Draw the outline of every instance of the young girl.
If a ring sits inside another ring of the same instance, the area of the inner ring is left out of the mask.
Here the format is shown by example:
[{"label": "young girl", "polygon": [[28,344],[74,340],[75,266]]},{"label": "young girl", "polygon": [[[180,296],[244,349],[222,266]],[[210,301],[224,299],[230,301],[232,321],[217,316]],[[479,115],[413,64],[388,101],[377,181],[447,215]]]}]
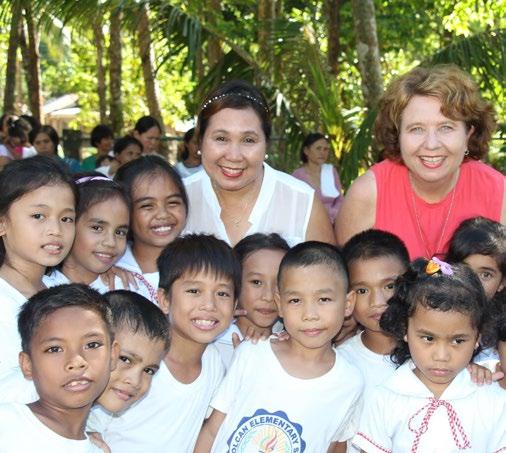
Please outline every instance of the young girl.
[{"label": "young girl", "polygon": [[110,290],[98,276],[110,269],[125,252],[129,222],[129,213],[130,205],[128,196],[121,185],[103,176],[83,176],[76,180],[78,191],[76,234],[72,248],[59,270],[53,270],[50,275],[44,277],[44,282],[48,287],[68,283],[84,283],[103,293]]},{"label": "young girl", "polygon": [[136,279],[137,289],[133,289],[152,301],[157,303],[157,292],[159,277],[157,266],[157,260],[162,250],[179,235],[185,225],[188,208],[187,196],[181,179],[172,167],[159,156],[151,155],[144,155],[139,158],[126,164],[120,168],[115,176],[115,180],[123,185],[129,194],[132,201],[131,218],[131,241],[117,266],[131,272]]},{"label": "young girl", "polygon": [[241,263],[242,271],[241,291],[239,298],[239,308],[244,309],[246,314],[237,318],[237,321],[218,338],[215,343],[227,368],[230,364],[234,350],[234,338],[238,342],[254,334],[268,337],[279,316],[274,300],[274,294],[277,288],[277,276],[281,260],[289,249],[288,243],[276,233],[268,235],[257,233],[244,238],[234,247],[234,251]]},{"label": "young girl", "polygon": [[391,358],[400,366],[390,378],[372,392],[361,419],[359,430],[353,441],[364,452],[455,452],[465,449],[475,452],[497,452],[506,447],[506,394],[496,385],[479,386],[472,383],[469,373],[465,369],[479,345],[480,334],[486,324],[488,315],[485,295],[477,277],[467,266],[449,264],[434,258],[429,261],[422,259],[415,261],[407,272],[398,279],[396,289],[380,322],[381,328],[397,338],[397,346]]},{"label": "young girl", "polygon": [[506,282],[506,227],[500,223],[483,217],[477,217],[463,221],[451,237],[447,258],[448,262],[463,262],[471,267],[477,274],[484,288],[487,297],[490,301],[496,294],[504,289]]},{"label": "young girl", "polygon": [[71,248],[75,232],[75,190],[74,185],[63,164],[51,158],[43,156],[37,156],[32,158],[10,162],[0,174],[0,330],[3,340],[0,347],[0,377],[18,364],[18,354],[21,350],[20,339],[17,328],[17,314],[22,304],[32,295],[44,288],[42,278],[47,267],[55,266],[63,260]]}]

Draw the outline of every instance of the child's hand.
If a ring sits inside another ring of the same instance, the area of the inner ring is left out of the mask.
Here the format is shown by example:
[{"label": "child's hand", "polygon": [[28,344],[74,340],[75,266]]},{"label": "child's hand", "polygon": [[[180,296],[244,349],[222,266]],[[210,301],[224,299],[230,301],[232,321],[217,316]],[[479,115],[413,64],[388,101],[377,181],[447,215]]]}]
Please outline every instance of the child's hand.
[{"label": "child's hand", "polygon": [[92,443],[101,449],[106,453],[111,453],[111,451],[109,447],[105,442],[102,437],[100,433],[94,432],[88,432],[87,434],[91,442]]},{"label": "child's hand", "polygon": [[124,289],[129,289],[131,288],[138,289],[137,283],[132,273],[124,269],[114,266],[104,273],[100,275],[101,280],[109,287],[109,290],[115,290],[115,285],[114,281],[116,276],[120,278]]},{"label": "child's hand", "polygon": [[501,367],[496,367],[496,372],[492,373],[489,369],[480,365],[472,363],[467,366],[467,369],[471,375],[472,382],[480,386],[484,384],[490,385],[491,383],[499,380],[503,378],[504,374],[500,368]]}]

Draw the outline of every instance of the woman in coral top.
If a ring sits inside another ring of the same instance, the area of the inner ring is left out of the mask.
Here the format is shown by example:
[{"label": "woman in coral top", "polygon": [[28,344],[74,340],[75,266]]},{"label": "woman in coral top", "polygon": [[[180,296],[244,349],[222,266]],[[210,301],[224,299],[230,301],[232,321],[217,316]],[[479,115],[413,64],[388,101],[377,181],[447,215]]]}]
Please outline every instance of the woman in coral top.
[{"label": "woman in coral top", "polygon": [[386,91],[380,104],[375,126],[375,135],[385,159],[374,166],[352,184],[337,217],[335,229],[339,243],[343,244],[353,235],[371,227],[395,233],[404,241],[412,259],[419,257],[431,258],[446,253],[451,235],[462,220],[477,216],[483,216],[506,224],[505,176],[480,161],[487,155],[489,142],[495,127],[494,108],[481,98],[477,86],[468,74],[454,66],[440,65],[429,69],[415,68],[392,82]]}]

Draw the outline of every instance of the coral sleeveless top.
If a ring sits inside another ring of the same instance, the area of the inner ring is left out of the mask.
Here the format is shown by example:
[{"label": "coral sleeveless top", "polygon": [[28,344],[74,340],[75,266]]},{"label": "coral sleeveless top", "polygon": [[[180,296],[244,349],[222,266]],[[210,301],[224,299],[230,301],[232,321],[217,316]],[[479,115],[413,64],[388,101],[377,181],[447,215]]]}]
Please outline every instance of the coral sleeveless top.
[{"label": "coral sleeveless top", "polygon": [[429,203],[418,197],[414,192],[409,181],[408,170],[405,165],[386,160],[374,165],[371,169],[375,176],[377,189],[376,216],[374,228],[391,232],[401,238],[408,249],[411,259],[444,255],[447,251],[449,241],[454,231],[463,220],[477,216],[483,216],[496,221],[500,220],[504,191],[504,175],[480,161],[466,161],[462,163],[458,180],[454,190],[449,193],[444,199],[436,203]]}]

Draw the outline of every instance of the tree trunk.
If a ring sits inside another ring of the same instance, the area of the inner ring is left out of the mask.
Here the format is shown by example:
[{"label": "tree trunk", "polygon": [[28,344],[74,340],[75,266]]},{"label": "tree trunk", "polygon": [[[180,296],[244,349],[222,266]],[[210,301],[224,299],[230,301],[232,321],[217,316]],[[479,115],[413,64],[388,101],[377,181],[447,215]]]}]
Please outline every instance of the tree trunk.
[{"label": "tree trunk", "polygon": [[24,11],[25,27],[21,27],[21,31],[19,40],[22,56],[22,60],[27,83],[28,101],[32,116],[41,122],[42,98],[41,94],[40,73],[40,59],[38,49],[38,36],[33,19],[31,7],[27,6]]},{"label": "tree trunk", "polygon": [[15,110],[15,104],[17,61],[17,53],[20,30],[22,23],[21,8],[18,2],[13,2],[12,7],[12,13],[8,48],[7,55],[4,95],[3,112],[9,112],[13,113]]},{"label": "tree trunk", "polygon": [[339,72],[339,64],[338,62],[340,50],[340,27],[341,29],[340,10],[342,4],[342,0],[325,0],[325,6],[327,18],[327,35],[328,39],[327,52],[327,59],[331,73],[335,76],[337,76]]},{"label": "tree trunk", "polygon": [[276,4],[275,0],[261,0],[258,2],[257,15],[259,26],[257,37],[259,50],[258,51],[258,57],[260,65],[266,74],[272,77],[275,72],[276,59],[274,58],[273,49],[271,42],[272,28],[273,23],[276,13]]},{"label": "tree trunk", "polygon": [[[210,36],[208,39],[207,47],[208,65],[210,69],[219,62],[223,56],[223,53],[220,42],[216,37]],[[221,0],[209,0],[208,7],[213,11],[217,12],[221,11]],[[212,15],[210,15],[210,21],[211,25],[215,25],[215,21]]]},{"label": "tree trunk", "polygon": [[377,106],[383,91],[383,81],[381,72],[379,48],[377,36],[374,4],[373,0],[352,0],[352,5],[358,62],[362,80],[362,89],[365,104],[369,110],[373,109]]},{"label": "tree trunk", "polygon": [[158,97],[158,89],[154,73],[152,48],[150,28],[148,10],[146,5],[142,5],[140,11],[140,16],[138,24],[138,34],[139,50],[145,87],[147,102],[150,115],[157,119],[162,129],[162,135],[165,135],[165,129],[160,107]]},{"label": "tree trunk", "polygon": [[107,121],[107,101],[106,78],[106,74],[103,61],[104,55],[104,35],[103,33],[101,16],[98,16],[93,22],[93,28],[94,44],[96,49],[97,65],[97,86],[99,101],[99,105],[100,123],[104,125]]},{"label": "tree trunk", "polygon": [[110,34],[109,57],[110,95],[110,121],[113,132],[117,136],[121,135],[123,127],[123,115],[121,90],[122,56],[121,29],[121,10],[117,9],[111,13],[110,22]]}]

